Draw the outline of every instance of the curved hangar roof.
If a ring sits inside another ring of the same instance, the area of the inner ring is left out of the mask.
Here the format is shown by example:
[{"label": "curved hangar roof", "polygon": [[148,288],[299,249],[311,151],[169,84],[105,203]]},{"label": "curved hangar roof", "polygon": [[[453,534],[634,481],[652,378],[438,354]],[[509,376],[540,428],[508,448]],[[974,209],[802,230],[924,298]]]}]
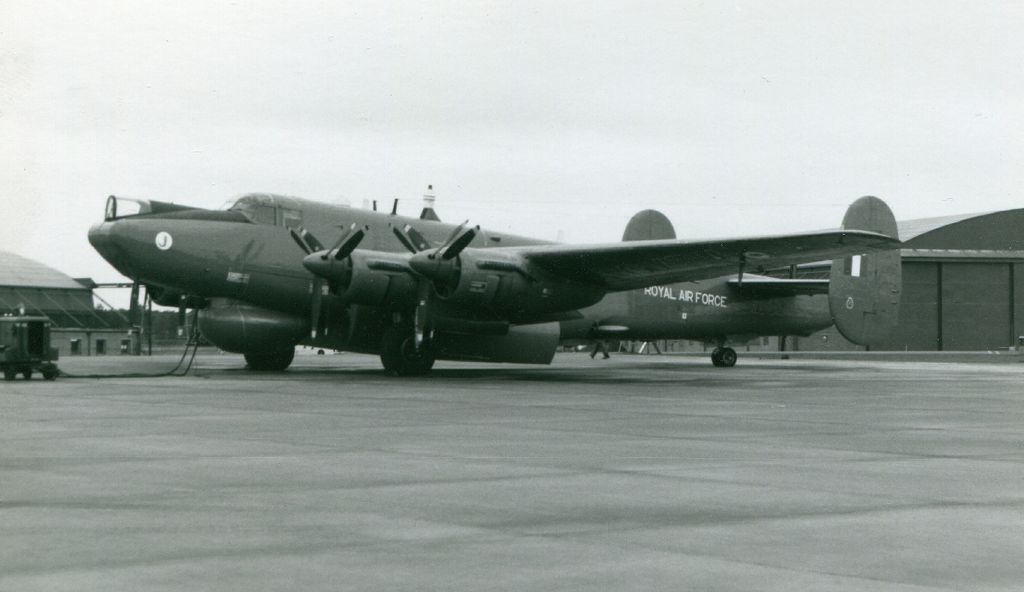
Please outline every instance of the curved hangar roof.
[{"label": "curved hangar roof", "polygon": [[0,287],[72,289],[87,290],[87,287],[63,273],[38,262],[7,251],[0,251]]},{"label": "curved hangar roof", "polygon": [[899,233],[904,249],[922,250],[1009,251],[1019,252],[1024,251],[1024,208],[977,214],[970,214],[903,221],[898,223]]},{"label": "curved hangar roof", "polygon": [[120,325],[115,315],[102,316],[95,310],[91,288],[54,269],[35,261],[7,251],[0,251],[0,314],[23,309],[29,314],[46,316],[58,327],[82,328],[86,327],[101,328],[112,328]]}]

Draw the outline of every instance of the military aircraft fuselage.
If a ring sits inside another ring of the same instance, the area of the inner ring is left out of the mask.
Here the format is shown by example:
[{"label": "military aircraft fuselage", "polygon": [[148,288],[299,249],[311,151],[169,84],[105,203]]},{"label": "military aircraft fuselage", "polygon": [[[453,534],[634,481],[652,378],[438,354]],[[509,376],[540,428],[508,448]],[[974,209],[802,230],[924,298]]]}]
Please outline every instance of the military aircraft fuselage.
[{"label": "military aircraft fuselage", "polygon": [[[829,300],[825,297],[744,290],[743,273],[629,290],[614,290],[564,262],[591,256],[590,250],[561,255],[562,268],[530,263],[531,252],[560,253],[559,246],[546,241],[422,219],[272,195],[245,195],[226,211],[189,208],[154,202],[135,215],[117,216],[118,200],[110,198],[106,220],[90,229],[89,239],[99,253],[123,274],[147,286],[160,304],[172,305],[180,301],[201,309],[200,326],[209,339],[224,349],[255,355],[292,348],[296,344],[381,354],[387,368],[389,342],[413,359],[406,344],[430,340],[437,358],[538,362],[549,361],[558,342],[606,339],[699,339],[724,343],[728,337],[809,333],[832,325]],[[399,343],[387,335],[399,325],[408,337]],[[606,277],[617,278],[614,267]]]},{"label": "military aircraft fuselage", "polygon": [[[265,201],[278,205],[258,204],[274,210],[261,219],[246,212],[211,210],[191,210],[168,215],[141,215],[106,221],[93,227],[89,234],[90,242],[121,273],[144,284],[208,298],[237,299],[284,312],[308,313],[314,276],[302,265],[303,253],[290,232],[301,228],[324,244],[331,244],[353,225],[366,228],[366,238],[360,246],[367,251],[406,253],[391,229],[411,224],[434,245],[441,243],[456,225],[276,196]],[[472,246],[479,247],[540,244],[544,241],[483,231],[474,240]],[[289,211],[290,217],[281,216],[282,211]]]},{"label": "military aircraft fuselage", "polygon": [[731,282],[736,276],[726,276],[713,279],[659,286],[608,295],[599,303],[582,311],[584,319],[563,323],[563,339],[584,339],[592,338],[639,340],[684,339],[721,342],[762,335],[807,335],[832,325],[827,298],[811,295],[763,297],[748,294]]}]

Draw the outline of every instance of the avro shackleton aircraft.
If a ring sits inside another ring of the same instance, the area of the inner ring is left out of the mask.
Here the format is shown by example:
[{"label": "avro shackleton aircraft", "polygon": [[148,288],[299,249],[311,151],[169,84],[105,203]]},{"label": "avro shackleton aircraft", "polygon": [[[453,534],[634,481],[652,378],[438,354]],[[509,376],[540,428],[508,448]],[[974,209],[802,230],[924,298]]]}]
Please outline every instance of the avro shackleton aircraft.
[{"label": "avro shackleton aircraft", "polygon": [[[895,220],[885,203],[874,197],[861,197],[849,207],[840,229],[778,236],[691,241],[677,240],[670,221],[654,210],[641,211],[628,223],[622,243],[583,245],[558,244],[440,222],[430,207],[418,218],[333,205],[277,195],[250,194],[217,211],[159,202],[108,197],[105,220],[88,231],[92,246],[121,273],[145,285],[157,304],[198,308],[198,326],[205,338],[225,351],[241,353],[252,370],[283,370],[291,364],[297,344],[379,355],[387,372],[399,375],[427,374],[436,359],[549,364],[560,343],[610,339],[631,340],[692,339],[716,343],[711,359],[716,366],[734,366],[737,353],[726,344],[760,335],[806,335],[834,324],[850,341],[869,345],[885,335],[899,313],[900,267]],[[765,271],[834,258],[830,280],[781,279],[762,275]]]}]

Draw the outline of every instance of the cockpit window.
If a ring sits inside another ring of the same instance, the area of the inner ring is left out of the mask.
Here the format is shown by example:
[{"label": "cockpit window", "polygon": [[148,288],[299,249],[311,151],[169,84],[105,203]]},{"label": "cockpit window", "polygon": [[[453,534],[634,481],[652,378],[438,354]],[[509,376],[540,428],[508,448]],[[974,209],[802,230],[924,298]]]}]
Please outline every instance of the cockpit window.
[{"label": "cockpit window", "polygon": [[228,210],[241,212],[253,222],[257,224],[280,226],[293,229],[299,229],[302,225],[302,210],[286,207],[276,202],[272,196],[262,195],[247,195],[227,202],[222,207]]},{"label": "cockpit window", "polygon": [[265,205],[254,205],[246,210],[256,224],[275,225],[276,219],[276,210],[273,206]]},{"label": "cockpit window", "polygon": [[289,208],[280,208],[283,224],[286,228],[297,229],[302,226],[302,212],[298,210]]},{"label": "cockpit window", "polygon": [[135,215],[150,213],[151,209],[150,204],[147,200],[143,200],[119,197],[112,195],[106,201],[104,212],[104,219],[108,221]]}]

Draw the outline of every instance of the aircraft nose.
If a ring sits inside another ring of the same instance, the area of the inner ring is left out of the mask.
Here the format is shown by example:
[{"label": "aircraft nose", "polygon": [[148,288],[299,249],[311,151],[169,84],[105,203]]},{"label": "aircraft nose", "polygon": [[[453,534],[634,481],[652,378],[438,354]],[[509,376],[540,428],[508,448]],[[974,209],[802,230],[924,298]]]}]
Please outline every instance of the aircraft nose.
[{"label": "aircraft nose", "polygon": [[125,238],[124,234],[126,229],[122,228],[123,224],[115,221],[109,221],[93,225],[88,232],[88,241],[101,256],[120,272],[129,277],[133,277],[128,260],[128,250],[125,245]]},{"label": "aircraft nose", "polygon": [[88,239],[91,245],[108,261],[115,255],[117,250],[115,244],[113,236],[113,222],[104,222],[91,226],[88,232]]}]

